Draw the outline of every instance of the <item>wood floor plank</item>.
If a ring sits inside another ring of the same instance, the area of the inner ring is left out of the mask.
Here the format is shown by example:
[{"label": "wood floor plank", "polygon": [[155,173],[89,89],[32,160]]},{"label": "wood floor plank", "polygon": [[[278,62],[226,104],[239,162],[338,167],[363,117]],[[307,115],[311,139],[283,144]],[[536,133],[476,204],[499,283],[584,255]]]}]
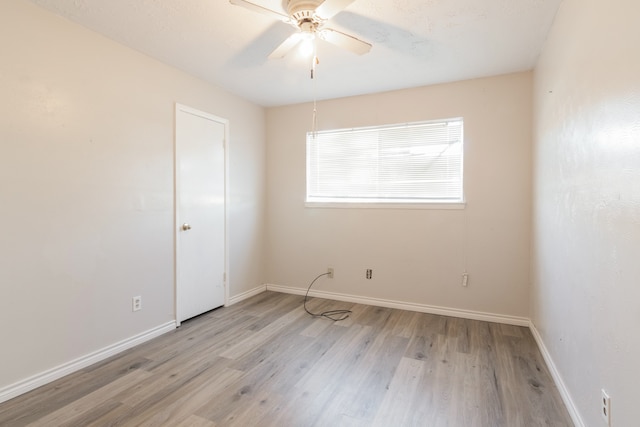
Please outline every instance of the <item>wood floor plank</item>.
[{"label": "wood floor plank", "polygon": [[413,335],[415,326],[421,313],[413,312],[402,310],[393,310],[391,316],[395,321],[392,322],[392,329],[390,333],[394,335],[406,338],[411,338]]},{"label": "wood floor plank", "polygon": [[326,329],[304,348],[300,348],[294,358],[292,358],[287,366],[286,374],[274,377],[271,383],[271,389],[275,392],[284,395],[288,395],[302,377],[303,379],[308,373],[316,370],[317,363],[324,358],[326,353],[346,334],[346,329],[335,325],[325,319],[324,321],[331,325]]},{"label": "wood floor plank", "polygon": [[340,409],[340,413],[359,420],[373,420],[382,400],[389,387],[399,363],[405,351],[409,339],[392,335],[379,334],[375,339],[370,349],[363,358],[361,363],[352,369],[348,379],[340,389],[340,393],[343,397]]},{"label": "wood floor plank", "polygon": [[344,379],[358,362],[371,343],[372,330],[370,326],[353,325],[342,338],[335,343],[316,364],[313,370],[309,371],[296,385],[297,388],[310,392],[316,392],[326,387],[338,387],[340,383],[336,379]]},{"label": "wood floor plank", "polygon": [[[120,404],[109,411],[94,419],[89,421],[89,419],[86,424],[80,424],[84,427],[105,427],[131,425],[129,422],[132,412],[132,408],[124,404]],[[78,427],[77,425],[72,427]]]},{"label": "wood floor plank", "polygon": [[313,323],[312,323],[306,328],[301,332],[301,335],[312,337],[317,337],[324,331],[331,326],[331,322],[328,322],[327,319],[320,318],[316,318]]},{"label": "wood floor plank", "polygon": [[372,425],[381,427],[392,426],[402,426],[409,425],[407,418],[409,405],[415,395],[423,375],[426,363],[424,361],[406,357],[402,357],[399,362],[394,376],[374,418]]},{"label": "wood floor plank", "polygon": [[123,391],[114,397],[119,401],[132,407],[136,407],[148,399],[150,395],[164,391],[174,386],[176,382],[188,378],[194,378],[201,373],[204,369],[211,370],[208,374],[213,376],[213,371],[217,372],[225,370],[229,362],[218,357],[205,355],[204,357],[196,358],[190,361],[187,357],[175,360],[176,364],[172,364],[170,369],[164,369],[163,371],[155,373],[149,377],[137,382],[135,386]]},{"label": "wood floor plank", "polygon": [[178,427],[216,427],[217,425],[211,421],[202,418],[194,415],[192,415],[180,423],[175,426]]},{"label": "wood floor plank", "polygon": [[236,359],[257,348],[274,337],[286,328],[296,324],[296,322],[307,314],[300,310],[292,310],[283,315],[279,315],[276,317],[270,316],[274,320],[260,329],[248,338],[240,341],[219,355],[227,358]]},{"label": "wood floor plank", "polygon": [[272,328],[279,321],[283,321],[282,317],[292,313],[295,309],[299,309],[303,302],[303,297],[296,295],[286,295],[285,297],[274,302],[273,300],[267,300],[263,303],[261,312],[252,325],[248,326],[248,329],[255,331],[259,331],[266,327]]},{"label": "wood floor plank", "polygon": [[[136,425],[147,427],[165,425],[177,425],[189,419],[192,414],[194,414],[211,403],[219,393],[221,393],[242,376],[243,372],[232,369],[226,368],[215,376],[215,381],[211,378],[203,377],[191,383],[177,392],[175,396],[168,396],[156,405],[160,407],[156,410],[149,410],[148,414],[142,414],[138,417],[142,420]],[[202,423],[205,419],[198,417],[197,421]]]},{"label": "wood floor plank", "polygon": [[[229,425],[234,424],[240,420],[252,419],[255,414],[268,410],[267,403],[271,406],[275,405],[280,391],[288,392],[290,387],[282,382],[288,379],[292,383],[310,363],[308,350],[318,352],[317,341],[295,333],[304,329],[314,319],[308,318],[296,326],[291,327],[291,332],[282,334],[247,356],[241,357],[230,365],[236,369],[243,370],[246,374],[235,383],[230,386],[230,393],[224,397],[218,404],[209,406],[197,414],[222,425]],[[269,391],[265,397],[263,390]]]},{"label": "wood floor plank", "polygon": [[50,413],[34,422],[28,425],[32,427],[45,427],[76,423],[76,419],[82,417],[85,413],[90,411],[95,407],[97,402],[102,402],[111,398],[123,390],[129,388],[134,384],[150,376],[148,372],[140,370],[136,370],[127,374],[108,384],[88,394],[57,410]]},{"label": "wood floor plank", "polygon": [[314,298],[308,300],[312,310],[351,309],[349,318],[340,322],[309,316],[302,307],[303,296],[265,292],[229,307],[223,307],[183,323],[180,328],[0,405],[0,425],[9,427],[36,426],[144,426],[243,427],[255,425],[281,427],[328,426],[403,426],[502,427],[571,426],[571,420],[528,328]]},{"label": "wood floor plank", "polygon": [[[202,318],[199,323],[185,323],[177,330],[173,332],[177,338],[159,346],[151,347],[147,350],[149,354],[153,354],[152,361],[144,367],[148,370],[156,370],[167,362],[170,366],[176,363],[175,358],[179,358],[183,355],[191,353],[193,348],[202,351],[212,350],[214,343],[216,352],[220,353],[223,342],[229,346],[234,345],[252,333],[244,328],[255,321],[255,316],[245,316],[241,315],[232,316],[228,319],[206,322],[207,317]],[[209,346],[202,345],[210,342]]]},{"label": "wood floor plank", "polygon": [[109,399],[107,399],[100,403],[97,403],[93,406],[77,416],[73,417],[67,421],[47,425],[54,425],[57,427],[73,427],[90,425],[96,421],[103,418],[111,419],[114,413],[120,410],[125,409],[126,412],[130,408],[123,408],[122,403]]},{"label": "wood floor plank", "polygon": [[0,405],[0,425],[10,425],[18,427],[27,425],[50,413],[99,388],[109,382],[105,380],[97,384],[94,383],[94,376],[82,371],[78,371],[59,380],[55,381]]}]

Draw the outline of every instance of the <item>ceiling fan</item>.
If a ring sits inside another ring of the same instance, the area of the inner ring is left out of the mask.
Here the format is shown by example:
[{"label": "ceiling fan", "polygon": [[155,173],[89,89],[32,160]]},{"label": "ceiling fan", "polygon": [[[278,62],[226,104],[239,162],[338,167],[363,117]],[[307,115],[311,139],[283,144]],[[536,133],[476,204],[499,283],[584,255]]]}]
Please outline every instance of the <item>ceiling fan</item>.
[{"label": "ceiling fan", "polygon": [[243,7],[247,9],[271,16],[295,27],[298,31],[288,38],[269,55],[270,59],[282,58],[304,40],[314,40],[316,36],[323,40],[359,55],[370,52],[372,45],[355,37],[324,26],[327,21],[339,13],[355,0],[286,0],[286,8],[288,15],[272,10],[245,0],[230,0],[231,4]]}]

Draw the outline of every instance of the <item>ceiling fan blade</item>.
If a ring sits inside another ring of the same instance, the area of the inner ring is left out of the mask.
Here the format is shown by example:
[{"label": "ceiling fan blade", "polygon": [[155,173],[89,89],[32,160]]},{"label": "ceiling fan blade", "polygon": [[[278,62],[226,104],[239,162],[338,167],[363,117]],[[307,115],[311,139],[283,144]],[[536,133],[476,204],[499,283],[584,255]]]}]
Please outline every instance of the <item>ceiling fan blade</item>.
[{"label": "ceiling fan blade", "polygon": [[324,40],[337,46],[341,47],[354,53],[360,55],[368,53],[373,45],[344,33],[328,28],[323,28],[319,33],[320,37]]},{"label": "ceiling fan blade", "polygon": [[289,37],[268,56],[269,59],[280,59],[285,57],[297,44],[301,42],[302,38],[302,33],[294,33]]},{"label": "ceiling fan blade", "polygon": [[271,17],[282,21],[290,24],[290,17],[281,13],[247,1],[245,0],[229,0],[231,4],[245,8]]},{"label": "ceiling fan blade", "polygon": [[343,10],[356,0],[326,0],[316,8],[315,12],[318,17],[324,20],[330,19],[331,18]]}]

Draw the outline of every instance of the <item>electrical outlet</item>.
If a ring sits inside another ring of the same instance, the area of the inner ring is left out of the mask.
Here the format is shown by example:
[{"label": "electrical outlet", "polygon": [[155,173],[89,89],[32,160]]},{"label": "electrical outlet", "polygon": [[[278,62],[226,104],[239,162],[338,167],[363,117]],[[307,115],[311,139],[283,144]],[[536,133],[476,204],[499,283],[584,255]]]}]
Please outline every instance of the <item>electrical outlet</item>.
[{"label": "electrical outlet", "polygon": [[606,422],[609,427],[611,426],[611,399],[607,392],[603,388],[601,391],[601,414],[603,418]]},{"label": "electrical outlet", "polygon": [[462,285],[463,287],[467,287],[468,285],[468,273],[464,273],[462,276]]},{"label": "electrical outlet", "polygon": [[367,269],[366,272],[366,279],[372,279],[372,269]]},{"label": "electrical outlet", "polygon": [[142,307],[141,296],[137,296],[132,298],[132,311],[137,311],[141,310]]},{"label": "electrical outlet", "polygon": [[328,278],[331,278],[331,280],[334,276],[334,269],[330,267],[327,270]]}]

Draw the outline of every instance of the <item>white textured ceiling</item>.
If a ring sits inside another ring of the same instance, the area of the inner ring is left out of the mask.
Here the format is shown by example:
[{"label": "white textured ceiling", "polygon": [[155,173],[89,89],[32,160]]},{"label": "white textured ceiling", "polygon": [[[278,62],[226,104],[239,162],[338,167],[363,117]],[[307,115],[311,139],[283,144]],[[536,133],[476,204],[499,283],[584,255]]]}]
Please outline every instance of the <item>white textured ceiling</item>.
[{"label": "white textured ceiling", "polygon": [[[321,41],[318,47],[319,60],[314,87],[309,76],[310,61],[293,53],[281,60],[268,60],[267,55],[294,31],[291,26],[221,0],[31,0],[32,2],[119,42],[263,106],[284,105],[312,100],[314,93],[319,100],[454,81],[527,70],[533,68],[561,0],[357,0],[330,21],[327,26],[348,33],[373,44],[371,52],[361,57]],[[283,0],[253,0],[253,2],[284,13]]]}]

